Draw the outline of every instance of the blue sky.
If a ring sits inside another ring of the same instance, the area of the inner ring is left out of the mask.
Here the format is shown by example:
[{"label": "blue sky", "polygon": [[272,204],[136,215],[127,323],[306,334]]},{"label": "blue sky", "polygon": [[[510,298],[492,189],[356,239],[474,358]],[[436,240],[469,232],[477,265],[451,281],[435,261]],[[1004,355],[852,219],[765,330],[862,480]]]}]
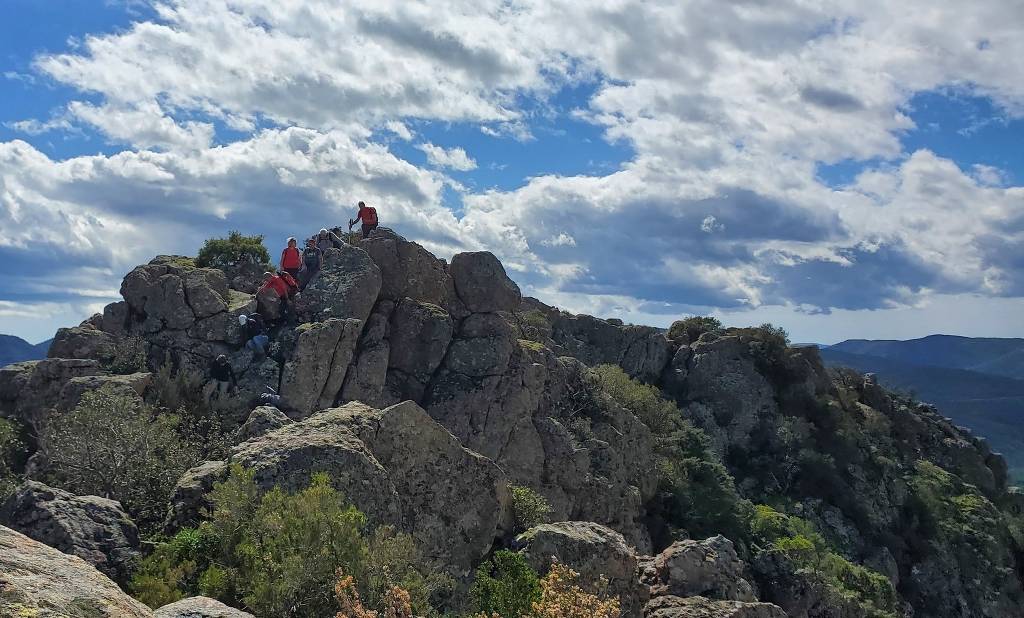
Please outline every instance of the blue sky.
[{"label": "blue sky", "polygon": [[[256,0],[8,1],[0,33],[0,257],[15,272],[0,297],[0,331],[40,341],[116,299],[121,275],[157,253],[194,253],[204,238],[234,229],[265,234],[272,252],[284,238],[345,221],[358,198],[377,205],[385,222],[445,258],[460,250],[489,249],[498,255],[527,293],[570,310],[664,326],[680,315],[711,312],[732,325],[777,321],[799,340],[831,342],[850,337],[908,338],[936,332],[992,336],[1024,336],[1024,147],[1024,67],[1024,13],[1014,0],[921,6],[863,2],[816,7],[784,1],[762,9],[713,2],[523,3],[513,10],[503,3],[317,2],[315,8]],[[932,12],[927,24],[914,17],[925,6]]]}]

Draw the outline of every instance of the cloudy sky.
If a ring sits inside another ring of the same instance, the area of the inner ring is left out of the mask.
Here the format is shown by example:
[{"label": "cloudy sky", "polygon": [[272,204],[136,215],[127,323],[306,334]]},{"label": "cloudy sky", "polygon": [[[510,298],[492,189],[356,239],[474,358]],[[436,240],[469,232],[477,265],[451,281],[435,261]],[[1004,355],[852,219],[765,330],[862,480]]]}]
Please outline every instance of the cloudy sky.
[{"label": "cloudy sky", "polygon": [[194,254],[204,238],[234,230],[264,234],[273,255],[287,237],[346,222],[360,199],[378,207],[382,222],[445,258],[460,250],[489,249],[499,256],[526,293],[574,311],[664,326],[679,315],[713,313],[732,325],[775,321],[801,341],[832,342],[851,337],[906,338],[937,332],[1024,337],[1024,56],[1024,0],[734,0],[616,0],[604,2],[569,0],[307,0],[3,0],[0,24],[0,260],[7,276],[0,290],[0,330],[38,342],[113,300],[124,271],[158,253]]}]

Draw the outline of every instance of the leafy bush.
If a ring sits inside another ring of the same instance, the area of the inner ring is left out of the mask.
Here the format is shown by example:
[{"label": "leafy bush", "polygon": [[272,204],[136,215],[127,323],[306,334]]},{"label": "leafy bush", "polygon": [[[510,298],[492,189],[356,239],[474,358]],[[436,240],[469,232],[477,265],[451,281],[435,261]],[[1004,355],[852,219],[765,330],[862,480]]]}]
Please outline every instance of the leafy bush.
[{"label": "leafy bush", "polygon": [[513,485],[509,487],[512,498],[512,508],[515,534],[521,533],[539,524],[547,522],[552,510],[550,505],[543,496],[528,487]]},{"label": "leafy bush", "polygon": [[505,550],[500,550],[478,568],[470,591],[470,595],[475,611],[486,616],[497,614],[502,617],[517,618],[529,614],[534,603],[541,600],[541,588],[538,575],[530,566],[522,554]]},{"label": "leafy bush", "polygon": [[19,437],[20,429],[16,422],[6,419],[0,418],[0,502],[14,490],[18,483],[18,475],[14,472],[20,467],[17,461],[22,449],[22,443]]},{"label": "leafy bush", "polygon": [[72,413],[54,416],[42,432],[40,444],[47,454],[53,471],[51,482],[78,494],[91,494],[118,500],[144,530],[152,528],[162,520],[171,493],[180,476],[199,460],[195,450],[181,440],[178,434],[179,418],[172,414],[157,414],[133,394],[108,387],[85,393]]},{"label": "leafy bush", "polygon": [[391,601],[393,587],[409,588],[403,593],[418,615],[434,615],[429,602],[432,593],[453,587],[447,576],[429,574],[410,537],[385,528],[378,529],[368,544],[364,536],[366,518],[331,486],[326,474],[315,475],[307,489],[291,494],[277,488],[260,496],[253,473],[235,465],[224,482],[216,484],[210,496],[214,506],[211,519],[195,529],[184,529],[145,558],[130,584],[133,595],[154,607],[184,596],[203,594],[235,606],[244,606],[258,616],[329,616],[336,607],[336,585],[339,569],[361,583],[360,593],[374,609],[386,607]]},{"label": "leafy bush", "polygon": [[551,568],[546,576],[540,581],[541,591],[541,601],[533,603],[531,617],[542,618],[620,618],[619,599],[607,599],[604,594],[596,595],[585,591],[578,585],[579,574],[564,565],[556,563]]},{"label": "leafy bush", "polygon": [[217,268],[223,270],[229,267],[245,264],[266,264],[270,262],[270,256],[264,244],[262,235],[246,236],[237,231],[231,231],[227,238],[215,238],[207,239],[194,262],[199,268]]},{"label": "leafy bush", "polygon": [[897,606],[896,592],[890,581],[885,576],[850,562],[832,550],[826,541],[808,521],[781,513],[765,505],[757,505],[750,519],[750,533],[759,552],[781,552],[797,569],[821,584],[837,603],[854,604],[859,614],[872,618],[895,618]]},{"label": "leafy bush", "polygon": [[720,533],[740,542],[745,536],[748,505],[741,500],[729,473],[711,452],[706,434],[682,418],[681,412],[675,404],[663,398],[657,389],[629,378],[617,365],[602,365],[594,369],[599,390],[618,405],[630,411],[650,428],[655,438],[655,452],[660,491],[651,508],[664,522],[668,529],[655,532],[659,542],[665,545],[684,531],[691,535],[709,535]]},{"label": "leafy bush", "polygon": [[147,357],[145,341],[141,337],[135,336],[130,336],[116,341],[114,345],[110,361],[104,367],[113,374],[125,375],[147,371]]},{"label": "leafy bush", "polygon": [[166,412],[173,412],[179,419],[179,433],[184,441],[196,448],[202,460],[225,459],[231,444],[231,427],[226,427],[224,422],[225,412],[212,404],[207,400],[203,387],[204,377],[197,371],[185,368],[174,369],[172,363],[165,362],[155,374],[149,389],[149,393],[154,405]]},{"label": "leafy bush", "polygon": [[345,575],[340,568],[337,572],[337,582],[335,586],[335,596],[341,610],[336,614],[336,618],[414,618],[409,592],[397,586],[391,588],[386,591],[382,612],[366,609],[362,604],[354,577]]},{"label": "leafy bush", "polygon": [[722,328],[722,324],[718,319],[708,316],[691,316],[677,321],[673,322],[668,331],[668,337],[675,341],[679,341],[685,337],[687,343],[691,343],[696,342],[703,333],[710,332],[719,332]]}]

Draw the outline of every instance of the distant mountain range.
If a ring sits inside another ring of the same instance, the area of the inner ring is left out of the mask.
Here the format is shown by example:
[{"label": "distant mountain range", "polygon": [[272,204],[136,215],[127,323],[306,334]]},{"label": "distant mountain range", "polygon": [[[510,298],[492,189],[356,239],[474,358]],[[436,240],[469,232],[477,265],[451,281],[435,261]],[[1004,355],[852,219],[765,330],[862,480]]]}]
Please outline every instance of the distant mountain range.
[{"label": "distant mountain range", "polygon": [[904,341],[888,340],[848,340],[834,345],[820,347],[822,357],[828,365],[850,367],[862,372],[875,372],[880,382],[890,388],[912,394],[918,399],[936,405],[944,414],[989,440],[993,448],[1005,455],[1018,482],[1024,482],[1024,339],[974,338],[943,335],[933,335],[923,338]]},{"label": "distant mountain range", "polygon": [[42,359],[46,357],[52,339],[33,345],[18,337],[9,335],[0,335],[0,368],[12,363],[30,360]]}]

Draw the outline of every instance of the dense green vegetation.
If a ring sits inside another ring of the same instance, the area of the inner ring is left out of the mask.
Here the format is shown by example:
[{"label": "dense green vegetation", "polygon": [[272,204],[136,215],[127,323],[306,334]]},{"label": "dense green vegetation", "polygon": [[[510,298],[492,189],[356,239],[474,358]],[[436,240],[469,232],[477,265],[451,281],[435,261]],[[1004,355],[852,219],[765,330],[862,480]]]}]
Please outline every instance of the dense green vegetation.
[{"label": "dense green vegetation", "polygon": [[541,599],[541,589],[538,575],[529,565],[521,554],[505,550],[500,550],[478,568],[470,593],[472,603],[476,611],[489,617],[494,612],[502,616],[518,617],[529,614],[533,603]]},{"label": "dense green vegetation", "polygon": [[509,489],[512,497],[512,509],[514,528],[516,534],[524,532],[530,528],[548,521],[552,510],[548,502],[539,494],[528,487],[516,485],[511,485]]},{"label": "dense green vegetation", "polygon": [[292,494],[276,488],[261,495],[250,472],[234,465],[226,482],[216,484],[211,496],[214,507],[210,520],[195,528],[184,528],[145,559],[130,584],[136,597],[154,607],[194,594],[203,594],[235,606],[244,607],[261,617],[329,616],[336,607],[333,590],[338,570],[359,582],[359,595],[371,609],[380,608],[390,589],[397,585],[409,593],[411,605],[418,616],[436,614],[430,603],[445,599],[454,585],[448,577],[436,573],[424,563],[410,537],[381,527],[368,537],[366,517],[333,488],[327,475],[316,475],[307,489]]},{"label": "dense green vegetation", "polygon": [[222,269],[243,264],[269,264],[270,256],[263,242],[263,235],[246,236],[237,231],[231,231],[227,238],[215,238],[207,239],[195,259],[195,266],[202,268],[215,268]]},{"label": "dense green vegetation", "polygon": [[95,495],[119,500],[143,530],[153,529],[163,519],[171,492],[180,476],[199,460],[199,452],[179,434],[180,418],[144,404],[133,392],[106,386],[98,390],[85,393],[73,411],[53,417],[39,438],[48,455],[50,474],[47,482],[81,495]]},{"label": "dense green vegetation", "polygon": [[147,371],[147,357],[145,340],[138,336],[130,336],[119,339],[115,342],[110,360],[103,365],[110,372],[117,375],[124,375]]}]

